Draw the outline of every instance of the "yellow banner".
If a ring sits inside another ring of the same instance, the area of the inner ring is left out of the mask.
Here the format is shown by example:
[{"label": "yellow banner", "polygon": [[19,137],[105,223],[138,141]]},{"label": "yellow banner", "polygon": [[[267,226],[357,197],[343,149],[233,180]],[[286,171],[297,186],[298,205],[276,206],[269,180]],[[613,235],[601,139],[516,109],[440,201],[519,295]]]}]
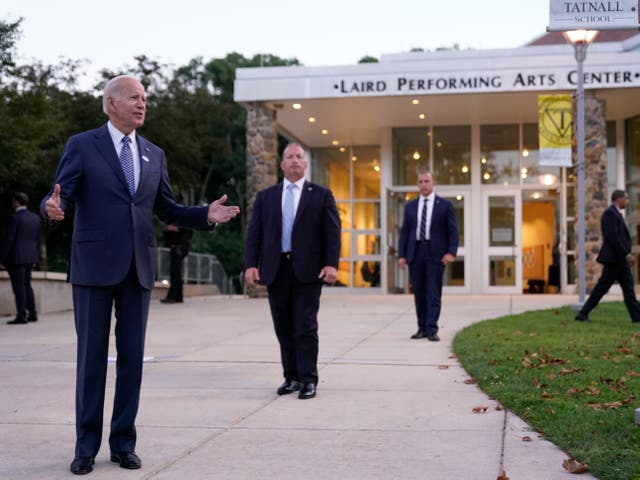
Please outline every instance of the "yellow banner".
[{"label": "yellow banner", "polygon": [[572,97],[568,95],[539,95],[538,100],[538,115],[539,135],[540,165],[571,166],[572,124]]}]

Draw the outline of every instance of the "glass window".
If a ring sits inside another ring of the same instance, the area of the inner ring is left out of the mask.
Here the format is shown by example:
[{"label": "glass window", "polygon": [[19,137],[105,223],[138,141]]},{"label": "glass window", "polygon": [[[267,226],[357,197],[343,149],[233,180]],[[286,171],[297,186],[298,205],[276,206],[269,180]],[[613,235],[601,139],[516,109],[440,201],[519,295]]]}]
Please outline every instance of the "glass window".
[{"label": "glass window", "polygon": [[356,255],[361,256],[373,255],[377,255],[381,253],[380,244],[380,236],[375,234],[355,234],[356,244]]},{"label": "glass window", "polygon": [[490,266],[489,272],[490,274],[490,286],[515,286],[516,282],[515,260],[515,256],[493,256],[489,258]]},{"label": "glass window", "polygon": [[417,170],[420,165],[429,168],[430,163],[429,159],[430,145],[429,141],[430,133],[429,128],[395,128],[393,132],[393,185],[415,185],[417,182]]},{"label": "glass window", "polygon": [[464,269],[464,258],[458,258],[451,264],[446,267],[444,275],[443,284],[445,286],[465,286]]},{"label": "glass window", "polygon": [[640,222],[639,218],[640,208],[640,117],[635,117],[630,119],[626,120],[626,144],[625,146],[626,188],[629,198],[629,204],[626,209],[626,213],[629,224],[629,229],[632,240],[632,245],[640,245],[640,236],[638,230],[640,230]]},{"label": "glass window", "polygon": [[439,184],[470,184],[471,180],[471,129],[467,126],[460,127],[434,127],[432,136],[433,140],[433,172],[435,180]]},{"label": "glass window", "polygon": [[362,199],[371,198],[379,199],[380,195],[380,178],[381,180],[380,149],[377,147],[354,147],[351,151],[351,158],[353,169],[354,182],[353,189],[353,197]]},{"label": "glass window", "polygon": [[341,223],[341,227],[344,231],[344,229],[350,229],[352,224],[351,219],[351,204],[348,202],[336,202],[338,212]]},{"label": "glass window", "polygon": [[380,262],[376,261],[363,261],[361,262],[355,262],[355,266],[354,287],[380,287]]},{"label": "glass window", "polygon": [[325,148],[313,150],[312,155],[311,169],[313,181],[332,190],[333,194],[336,199],[350,199],[350,166],[349,153],[346,148]]},{"label": "glass window", "polygon": [[512,246],[515,242],[515,220],[514,216],[515,200],[514,196],[490,196],[489,201],[489,246]]},{"label": "glass window", "polygon": [[482,125],[481,130],[481,181],[485,184],[502,184],[506,185],[515,184],[519,184],[520,171],[519,168],[519,156],[518,125]]},{"label": "glass window", "polygon": [[359,202],[353,204],[354,217],[352,229],[375,229],[380,228],[380,206],[379,202],[369,202],[363,203]]},{"label": "glass window", "polygon": [[522,183],[529,184],[540,184],[544,186],[549,186],[560,182],[560,167],[552,166],[544,166],[539,164],[539,130],[537,124],[524,124],[523,129],[522,150],[521,154],[522,158],[521,177]]}]

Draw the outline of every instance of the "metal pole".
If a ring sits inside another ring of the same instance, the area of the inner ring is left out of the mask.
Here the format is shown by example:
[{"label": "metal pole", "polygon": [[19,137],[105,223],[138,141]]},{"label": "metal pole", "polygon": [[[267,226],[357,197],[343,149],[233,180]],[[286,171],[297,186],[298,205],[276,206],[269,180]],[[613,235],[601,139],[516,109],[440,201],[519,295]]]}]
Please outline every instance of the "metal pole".
[{"label": "metal pole", "polygon": [[585,266],[585,173],[584,145],[585,141],[584,98],[583,71],[583,63],[586,56],[587,43],[576,43],[574,46],[577,63],[577,72],[578,78],[576,100],[576,112],[577,120],[576,131],[577,153],[577,204],[578,215],[577,217],[578,227],[578,306],[582,307],[585,302],[586,283]]}]

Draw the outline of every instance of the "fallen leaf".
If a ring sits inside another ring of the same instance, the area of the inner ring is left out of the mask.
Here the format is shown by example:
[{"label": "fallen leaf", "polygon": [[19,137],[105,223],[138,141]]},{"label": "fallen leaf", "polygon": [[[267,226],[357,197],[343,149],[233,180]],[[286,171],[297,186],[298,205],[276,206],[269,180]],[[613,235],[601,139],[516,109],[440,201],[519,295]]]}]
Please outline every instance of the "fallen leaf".
[{"label": "fallen leaf", "polygon": [[496,480],[510,480],[508,476],[506,474],[505,470],[502,470],[502,474],[497,477]]},{"label": "fallen leaf", "polygon": [[564,469],[568,471],[573,474],[578,474],[587,472],[589,469],[588,465],[579,463],[578,461],[573,458],[569,458],[564,460],[562,465]]},{"label": "fallen leaf", "polygon": [[476,384],[477,382],[475,378],[468,378],[464,380],[465,385],[466,384]]},{"label": "fallen leaf", "polygon": [[505,410],[504,406],[498,403],[495,407],[495,410],[500,411],[501,411]]},{"label": "fallen leaf", "polygon": [[488,409],[490,407],[486,406],[477,406],[473,408],[473,413],[485,413]]},{"label": "fallen leaf", "polygon": [[529,436],[523,436],[522,439],[523,442],[531,442],[532,440],[533,439]]},{"label": "fallen leaf", "polygon": [[447,365],[438,365],[438,369],[445,370],[443,369],[447,369],[450,367]]}]

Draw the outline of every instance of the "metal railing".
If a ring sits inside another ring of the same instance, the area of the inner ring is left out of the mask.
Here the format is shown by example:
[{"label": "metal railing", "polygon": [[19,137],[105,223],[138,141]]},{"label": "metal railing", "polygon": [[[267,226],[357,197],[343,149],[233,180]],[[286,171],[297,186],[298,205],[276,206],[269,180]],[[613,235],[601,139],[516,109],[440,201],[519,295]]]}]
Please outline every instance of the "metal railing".
[{"label": "metal railing", "polygon": [[[197,284],[216,284],[221,294],[228,294],[230,286],[229,278],[224,268],[215,255],[198,253],[189,253],[183,262],[183,279],[184,283]],[[165,247],[158,247],[157,251],[158,259],[157,281],[170,280],[170,259],[169,248]]]}]

